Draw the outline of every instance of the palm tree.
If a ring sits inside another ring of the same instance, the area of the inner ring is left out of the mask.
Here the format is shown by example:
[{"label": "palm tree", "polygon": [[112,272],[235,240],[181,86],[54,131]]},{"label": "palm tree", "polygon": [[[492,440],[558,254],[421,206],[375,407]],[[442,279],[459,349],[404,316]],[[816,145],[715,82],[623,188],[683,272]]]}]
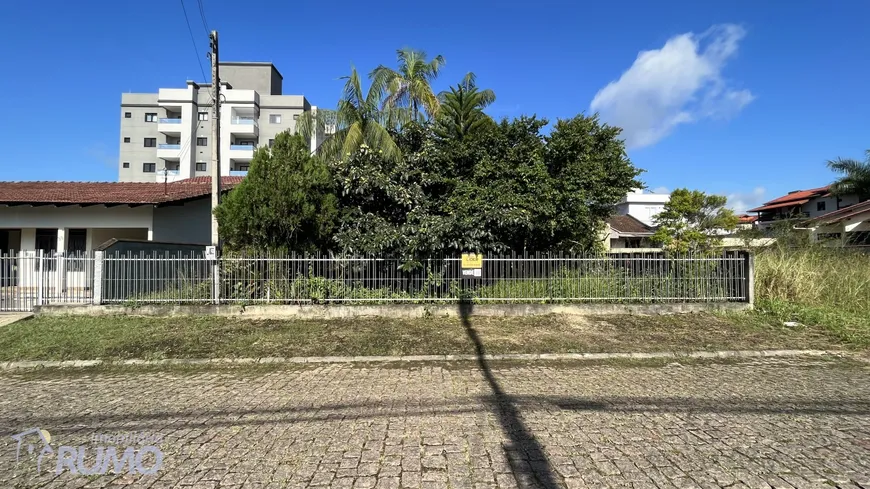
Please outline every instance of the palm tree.
[{"label": "palm tree", "polygon": [[838,158],[827,162],[828,167],[833,171],[843,176],[836,180],[831,186],[831,190],[835,195],[856,194],[861,202],[870,199],[870,150],[865,150],[865,158],[864,162],[853,159],[848,159]]},{"label": "palm tree", "polygon": [[461,140],[484,125],[492,122],[491,118],[483,112],[483,109],[495,101],[496,97],[494,92],[490,89],[478,90],[476,83],[476,75],[470,71],[456,87],[450,87],[449,91],[444,91],[439,94],[441,108],[435,128],[436,134],[443,138],[453,138]]},{"label": "palm tree", "polygon": [[431,83],[438,75],[446,60],[440,55],[427,62],[425,52],[406,48],[397,51],[398,62],[399,66],[397,70],[381,65],[370,73],[373,87],[386,95],[384,99],[382,108],[387,114],[388,119],[393,123],[401,123],[410,120],[417,121],[421,119],[421,108],[431,119],[439,110],[439,100],[432,91]]},{"label": "palm tree", "polygon": [[349,156],[364,146],[380,152],[385,159],[396,161],[401,157],[400,151],[385,125],[385,115],[379,107],[383,93],[373,83],[366,94],[363,90],[357,69],[352,68],[351,75],[342,78],[346,81],[341,98],[335,111],[318,110],[316,114],[309,111],[302,114],[297,122],[297,131],[310,140],[312,135],[324,133],[329,125],[334,132],[317,148],[317,153],[329,161],[337,161]]}]

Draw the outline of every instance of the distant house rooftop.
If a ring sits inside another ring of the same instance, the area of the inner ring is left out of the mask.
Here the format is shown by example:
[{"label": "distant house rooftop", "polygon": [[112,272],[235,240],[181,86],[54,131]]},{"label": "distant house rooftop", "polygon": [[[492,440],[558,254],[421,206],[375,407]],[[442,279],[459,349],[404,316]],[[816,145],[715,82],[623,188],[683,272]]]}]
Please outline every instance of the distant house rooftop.
[{"label": "distant house rooftop", "polygon": [[622,236],[634,236],[638,237],[647,236],[651,236],[654,232],[653,228],[652,228],[641,221],[630,215],[613,215],[607,219],[607,222],[613,231]]},{"label": "distant house rooftop", "polygon": [[[193,199],[211,194],[211,177],[195,177],[170,183],[146,182],[142,183],[128,182],[68,182],[46,181],[18,182],[0,182],[0,205],[53,205],[57,206],[70,205],[126,205],[130,206],[147,205],[156,205]],[[239,184],[243,177],[239,176],[228,176],[221,179],[223,190],[227,190]]]},{"label": "distant house rooftop", "polygon": [[790,192],[786,195],[767,202],[761,206],[749,210],[746,212],[763,212],[783,208],[802,205],[808,202],[813,198],[830,196],[830,186],[825,186],[817,188],[805,190],[797,190]]}]

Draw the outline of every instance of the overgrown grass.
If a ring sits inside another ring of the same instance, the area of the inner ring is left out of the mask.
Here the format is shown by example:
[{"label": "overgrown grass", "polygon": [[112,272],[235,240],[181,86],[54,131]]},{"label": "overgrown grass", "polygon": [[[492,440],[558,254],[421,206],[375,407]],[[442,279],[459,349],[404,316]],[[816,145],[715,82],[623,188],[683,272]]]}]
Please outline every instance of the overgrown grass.
[{"label": "overgrown grass", "polygon": [[759,251],[756,258],[756,307],[759,314],[777,322],[794,321],[807,325],[824,327],[841,340],[860,347],[870,347],[870,254],[846,249],[808,246],[799,248],[774,247]]},{"label": "overgrown grass", "polygon": [[[275,357],[349,355],[475,354],[476,348],[460,318],[395,319],[377,318],[360,318],[344,320],[247,320],[216,317],[186,317],[164,318],[125,316],[84,317],[77,316],[57,317],[38,316],[0,329],[0,360],[140,359],[241,357]],[[471,317],[470,321],[487,353],[631,352],[787,348],[843,348],[838,339],[817,328],[791,328],[735,318],[701,314],[666,316],[609,316],[591,317],[545,316],[502,318]]]}]

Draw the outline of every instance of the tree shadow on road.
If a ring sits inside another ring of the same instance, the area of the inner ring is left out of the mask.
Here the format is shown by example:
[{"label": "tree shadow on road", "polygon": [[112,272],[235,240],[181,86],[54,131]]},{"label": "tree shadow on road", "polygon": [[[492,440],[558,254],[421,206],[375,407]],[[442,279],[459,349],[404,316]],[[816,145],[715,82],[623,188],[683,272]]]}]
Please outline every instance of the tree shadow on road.
[{"label": "tree shadow on road", "polygon": [[492,392],[489,398],[492,409],[498,417],[503,432],[510,440],[510,444],[504,447],[512,472],[519,486],[525,488],[537,487],[544,488],[560,488],[543,448],[525,424],[520,414],[517,401],[505,392],[494,375],[488,363],[484,346],[477,332],[471,324],[470,318],[474,304],[462,301],[459,305],[459,312],[464,329],[474,345],[478,364]]}]

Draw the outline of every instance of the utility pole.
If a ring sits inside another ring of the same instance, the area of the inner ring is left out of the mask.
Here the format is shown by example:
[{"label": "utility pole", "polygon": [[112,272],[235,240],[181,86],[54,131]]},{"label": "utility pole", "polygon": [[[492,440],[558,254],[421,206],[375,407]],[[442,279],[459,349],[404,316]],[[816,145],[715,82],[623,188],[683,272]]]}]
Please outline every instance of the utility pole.
[{"label": "utility pole", "polygon": [[220,268],[221,246],[217,221],[215,211],[221,201],[221,173],[220,150],[220,90],[218,32],[213,30],[210,34],[210,53],[212,80],[212,87],[213,109],[211,129],[212,160],[211,177],[212,190],[211,217],[211,243],[215,250],[215,259],[213,267],[213,300],[216,304],[220,302]]}]

